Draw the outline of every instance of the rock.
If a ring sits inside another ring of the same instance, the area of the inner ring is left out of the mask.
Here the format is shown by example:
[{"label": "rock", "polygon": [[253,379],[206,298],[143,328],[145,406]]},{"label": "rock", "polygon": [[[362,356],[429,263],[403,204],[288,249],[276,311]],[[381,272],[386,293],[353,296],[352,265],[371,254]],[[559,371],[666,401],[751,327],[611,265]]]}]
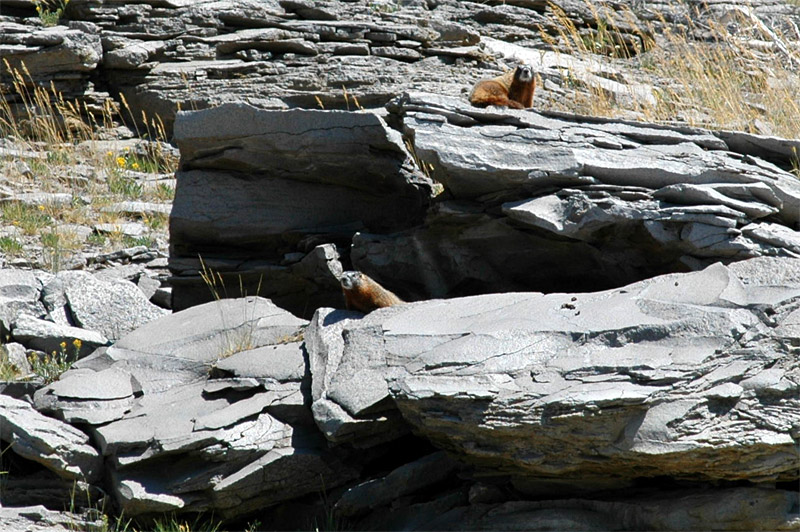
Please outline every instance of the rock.
[{"label": "rock", "polygon": [[11,364],[22,377],[30,374],[32,370],[27,355],[25,348],[20,344],[11,342],[0,345],[0,359],[5,363]]},{"label": "rock", "polygon": [[457,462],[451,460],[442,452],[437,452],[407,464],[393,471],[383,478],[372,480],[358,485],[348,490],[336,503],[335,509],[345,516],[350,516],[365,512],[376,507],[385,506],[402,497],[441,482],[456,471],[458,467]]},{"label": "rock", "polygon": [[28,72],[35,76],[51,75],[64,72],[86,72],[94,69],[102,57],[102,50],[99,36],[85,31],[58,26],[43,28],[32,31],[25,26],[4,21],[2,46],[6,57],[12,69],[20,69],[23,62]]},{"label": "rock", "polygon": [[165,311],[149,302],[147,298],[137,286],[130,282],[122,280],[105,280],[85,272],[72,272],[64,271],[57,274],[44,288],[43,297],[50,313],[60,323],[73,324],[87,330],[95,331],[112,341],[119,338],[142,325],[165,315]]},{"label": "rock", "polygon": [[[36,404],[59,417],[88,424],[107,462],[115,500],[129,517],[159,512],[213,509],[216,515],[233,518],[269,505],[316,492],[322,477],[326,486],[336,486],[355,477],[356,472],[336,453],[325,450],[324,439],[314,428],[306,398],[310,385],[304,351],[296,339],[306,323],[261,298],[253,297],[242,299],[227,299],[191,308],[146,324],[117,341],[115,345],[77,363],[56,382],[36,393]],[[171,462],[168,470],[160,466],[165,458]],[[279,479],[292,478],[291,487]]]},{"label": "rock", "polygon": [[40,292],[42,288],[42,279],[30,271],[10,269],[0,269],[0,333],[6,334],[11,330],[11,325],[20,315],[24,314],[38,318],[45,314],[45,308],[39,300]]},{"label": "rock", "polygon": [[355,312],[319,308],[305,333],[305,344],[309,354],[310,369],[312,376],[312,410],[316,424],[330,441],[339,443],[350,441],[361,447],[367,447],[395,439],[408,432],[408,427],[386,401],[388,390],[384,375],[386,363],[378,349],[373,350],[374,355],[354,352],[348,348],[352,338],[343,334],[344,329],[355,323],[362,324],[367,320],[357,320],[362,314]]},{"label": "rock", "polygon": [[102,470],[102,459],[99,454],[89,443],[89,436],[61,421],[46,417],[38,413],[28,403],[0,394],[0,439],[12,445],[11,450],[22,458],[38,462],[64,479],[84,479],[91,482],[99,480]]},{"label": "rock", "polygon": [[148,231],[144,224],[136,222],[131,223],[119,223],[97,224],[94,225],[94,231],[100,233],[106,233],[119,234],[135,238],[143,236]]},{"label": "rock", "polygon": [[[62,325],[49,321],[22,314],[13,323],[11,333],[13,339],[29,349],[37,350],[49,354],[55,352],[61,353],[62,349],[70,359],[78,359],[88,355],[96,348],[108,344],[109,340],[101,333],[67,325]],[[77,346],[76,341],[80,342]]]},{"label": "rock", "polygon": [[[176,141],[181,148],[183,161],[170,220],[170,236],[174,252],[170,255],[170,269],[173,273],[173,306],[178,309],[207,300],[211,293],[199,274],[209,269],[226,282],[242,283],[242,292],[263,294],[299,314],[311,314],[312,304],[340,304],[338,251],[330,242],[361,227],[392,231],[419,222],[429,200],[431,183],[415,167],[398,134],[375,114],[332,111],[260,111],[246,105],[230,105],[207,111],[181,114],[176,125]],[[283,255],[298,248],[310,256],[298,265],[282,266]],[[310,251],[303,246],[302,235],[323,233],[322,248]],[[297,145],[317,162],[310,168],[304,158],[297,159]],[[247,253],[247,261],[231,261],[226,255]],[[304,198],[300,204],[287,199],[293,197]],[[236,205],[235,217],[227,208]],[[206,193],[210,188],[219,191],[213,195]],[[240,124],[249,123],[247,131]]]},{"label": "rock", "polygon": [[513,111],[503,112],[473,108],[460,101],[438,95],[406,94],[390,104],[389,111],[403,121],[404,132],[414,139],[413,149],[435,180],[445,185],[441,199],[427,211],[426,224],[394,233],[362,232],[354,236],[350,256],[355,267],[390,284],[390,288],[408,300],[524,290],[553,291],[590,291],[624,285],[662,273],[700,269],[720,259],[726,262],[760,256],[797,257],[800,185],[795,177],[771,162],[732,151],[713,131],[600,119],[585,124],[579,117]]},{"label": "rock", "polygon": [[580,499],[509,502],[489,505],[481,504],[456,508],[424,524],[423,528],[434,530],[488,530],[503,528],[547,531],[552,530],[582,531],[589,530],[626,530],[637,528],[652,530],[696,530],[709,528],[763,530],[787,529],[796,526],[797,520],[790,509],[794,495],[787,491],[744,487],[723,489],[712,493],[690,489],[674,490],[656,495],[648,494],[636,497],[624,496],[617,500],[584,500]]},{"label": "rock", "polygon": [[[762,258],[726,266],[717,264],[698,273],[665,275],[622,288],[588,294],[510,293],[403,305],[374,312],[362,320],[337,320],[324,310],[312,322],[306,344],[316,379],[314,360],[342,360],[324,375],[325,382],[349,379],[349,390],[338,396],[327,391],[327,398],[346,410],[356,405],[386,405],[390,396],[414,431],[453,454],[480,467],[534,477],[578,481],[668,476],[699,480],[795,481],[799,458],[793,449],[799,394],[789,344],[779,345],[775,330],[796,311],[800,284],[800,261],[794,259]],[[354,378],[345,360],[380,360],[386,366],[379,376],[390,386],[387,396],[381,397],[381,385],[365,377]],[[762,323],[763,312],[771,316],[771,326]],[[328,344],[313,339],[328,337]]]},{"label": "rock", "polygon": [[103,208],[102,211],[129,215],[133,215],[141,217],[162,214],[169,215],[172,208],[171,204],[156,203],[136,201],[126,201],[113,204]]},{"label": "rock", "polygon": [[78,527],[82,529],[100,528],[104,525],[101,519],[92,521],[80,515],[68,512],[62,512],[50,510],[41,505],[34,506],[10,507],[0,507],[0,519],[6,532],[46,532],[71,531]]},{"label": "rock", "polygon": [[97,425],[118,419],[131,410],[134,400],[134,389],[130,374],[119,371],[112,367],[98,372],[74,370],[63,375],[59,380],[37,392],[34,397],[36,407],[39,411],[55,414],[58,418],[70,423],[81,423]]}]

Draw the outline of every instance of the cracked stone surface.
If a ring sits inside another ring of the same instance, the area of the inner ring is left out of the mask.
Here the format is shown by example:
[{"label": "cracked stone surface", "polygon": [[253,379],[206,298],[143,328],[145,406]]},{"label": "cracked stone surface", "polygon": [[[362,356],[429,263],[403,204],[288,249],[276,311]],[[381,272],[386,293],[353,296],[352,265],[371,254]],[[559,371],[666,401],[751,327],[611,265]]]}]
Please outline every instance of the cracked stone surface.
[{"label": "cracked stone surface", "polygon": [[[800,460],[796,448],[800,386],[795,348],[784,327],[795,322],[800,300],[800,260],[785,258],[761,258],[725,266],[719,263],[697,273],[665,275],[614,290],[584,294],[509,293],[415,303],[377,311],[360,320],[324,312],[328,320],[313,319],[308,338],[330,335],[343,339],[333,348],[319,341],[307,341],[311,359],[321,355],[331,362],[323,378],[332,384],[341,376],[343,391],[326,396],[351,416],[392,399],[414,431],[466,461],[496,471],[541,478],[608,479],[667,476],[686,479],[745,480],[768,482],[796,480]],[[354,379],[345,362],[348,357],[370,360],[369,365],[385,367],[381,375],[389,389],[385,396],[363,371]]]},{"label": "cracked stone surface", "polygon": [[[89,424],[91,434],[107,464],[114,499],[129,517],[169,511],[212,511],[224,517],[234,517],[316,491],[322,477],[326,485],[333,487],[354,477],[357,471],[342,461],[340,454],[325,451],[324,438],[314,426],[309,407],[310,386],[305,351],[295,339],[306,323],[262,298],[225,299],[176,313],[138,328],[110,347],[80,361],[56,382],[36,392],[36,407],[57,417]],[[169,460],[170,468],[163,468],[164,460]]]}]

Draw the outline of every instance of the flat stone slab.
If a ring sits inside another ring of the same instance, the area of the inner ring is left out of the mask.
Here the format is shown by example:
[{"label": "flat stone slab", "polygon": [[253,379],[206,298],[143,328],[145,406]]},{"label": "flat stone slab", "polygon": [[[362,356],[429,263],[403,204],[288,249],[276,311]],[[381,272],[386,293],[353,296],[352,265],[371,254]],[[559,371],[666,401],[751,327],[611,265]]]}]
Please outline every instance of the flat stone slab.
[{"label": "flat stone slab", "polygon": [[87,435],[66,423],[43,415],[33,409],[30,404],[4,395],[0,395],[0,439],[11,444],[11,450],[22,457],[39,463],[63,478],[85,480],[91,482],[98,481],[102,474],[102,458],[99,453],[91,444]]},{"label": "flat stone slab", "polygon": [[[796,481],[800,458],[796,450],[797,429],[800,425],[800,380],[789,345],[779,339],[782,323],[795,318],[800,299],[800,259],[761,258],[725,266],[717,264],[697,273],[665,275],[614,290],[579,294],[508,293],[421,302],[380,309],[359,320],[336,318],[329,309],[320,310],[306,334],[313,375],[331,384],[315,389],[315,418],[322,427],[330,427],[337,408],[352,417],[382,407],[390,396],[414,431],[466,461],[513,474],[552,478],[632,478],[648,476],[760,481]],[[381,367],[387,393],[369,377],[371,369]],[[762,311],[773,317],[769,327],[762,320]],[[366,366],[359,372],[351,370],[356,360]]]}]

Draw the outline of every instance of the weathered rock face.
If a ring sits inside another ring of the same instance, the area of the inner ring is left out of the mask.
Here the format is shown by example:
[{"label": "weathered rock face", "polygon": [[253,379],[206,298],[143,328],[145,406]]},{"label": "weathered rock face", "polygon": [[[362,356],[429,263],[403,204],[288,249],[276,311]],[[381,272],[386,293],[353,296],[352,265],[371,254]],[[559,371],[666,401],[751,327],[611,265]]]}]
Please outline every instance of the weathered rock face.
[{"label": "weathered rock face", "polygon": [[428,214],[425,225],[392,235],[357,234],[350,255],[356,267],[406,288],[412,294],[443,296],[508,290],[576,291],[618,286],[664,272],[697,269],[719,260],[726,262],[757,256],[800,257],[800,182],[789,171],[795,141],[596,119],[561,115],[548,116],[532,112],[501,112],[476,109],[459,100],[432,95],[406,94],[390,104],[390,111],[402,119],[403,129],[433,179],[444,184],[445,190]]},{"label": "weathered rock face", "polygon": [[[563,43],[564,19],[574,25],[580,38],[594,39],[601,27],[615,28],[614,44],[633,56],[647,50],[654,38],[649,28],[663,23],[681,25],[693,18],[720,24],[742,7],[728,3],[677,2],[621,2],[608,9],[579,0],[516,2],[406,1],[402,2],[361,0],[344,2],[238,1],[166,2],[151,0],[134,3],[71,0],[59,27],[41,28],[33,1],[4,2],[0,47],[15,67],[25,60],[36,84],[54,81],[59,89],[85,103],[92,112],[100,112],[109,93],[122,114],[147,130],[149,120],[159,115],[169,135],[179,109],[199,109],[243,101],[263,109],[294,108],[354,109],[360,106],[376,108],[408,88],[459,97],[474,81],[521,59],[532,64],[547,86],[538,96],[545,109],[555,102],[562,104],[576,91],[586,97],[600,89],[621,100],[654,102],[653,81],[623,83],[621,71],[609,63],[594,64],[551,50],[547,42]],[[797,11],[788,3],[754,0],[747,7],[770,26],[792,30],[786,20],[796,23]],[[570,71],[568,87],[563,72]],[[698,28],[697,38],[706,38]]]},{"label": "weathered rock face", "polygon": [[303,346],[295,339],[306,323],[260,298],[229,299],[196,307],[141,327],[107,349],[80,361],[58,381],[36,393],[37,408],[72,422],[86,423],[106,460],[114,496],[124,514],[132,517],[166,511],[213,511],[220,516],[234,516],[317,491],[323,483],[331,488],[354,477],[357,473],[325,448],[324,437],[315,429],[308,406],[309,379]]},{"label": "weathered rock face", "polygon": [[29,349],[47,353],[66,350],[71,357],[80,358],[88,355],[95,349],[148,322],[165,315],[167,311],[149,302],[147,297],[138,286],[124,279],[105,279],[101,276],[82,271],[63,271],[56,274],[40,271],[26,271],[0,268],[0,331],[11,341],[19,342]]},{"label": "weathered rock face", "polygon": [[[308,314],[312,303],[342,306],[335,280],[344,262],[369,274],[409,300],[513,291],[590,291],[622,285],[668,272],[697,270],[717,261],[729,262],[759,256],[800,257],[800,183],[789,170],[797,141],[734,133],[535,112],[476,109],[459,99],[413,92],[390,102],[388,122],[400,128],[426,174],[436,181],[435,197],[430,199],[432,182],[416,171],[395,131],[373,114],[313,111],[257,111],[242,105],[182,115],[175,134],[184,155],[171,227],[176,306],[180,308],[211,296],[198,274],[205,267],[228,274],[231,287],[241,274],[253,294],[260,279],[261,293],[296,312]],[[302,260],[322,265],[311,269],[316,279],[295,264],[311,243],[328,243]],[[237,126],[250,115],[247,130]]]},{"label": "weathered rock face", "polygon": [[[512,293],[419,303],[379,310],[359,321],[330,313],[312,321],[306,335],[310,358],[330,361],[312,374],[342,386],[328,385],[327,399],[345,412],[342,421],[385,405],[390,396],[413,431],[475,466],[518,478],[520,490],[544,489],[549,478],[563,486],[580,484],[582,489],[619,487],[642,477],[727,481],[775,482],[796,481],[800,458],[796,446],[799,425],[800,381],[794,343],[800,306],[800,259],[761,258],[725,266],[716,264],[700,272],[662,276],[614,290],[588,294]],[[382,381],[376,372],[361,370],[354,379],[350,359],[372,368],[383,368]],[[343,340],[336,347],[324,340],[332,327]],[[329,407],[322,417],[314,410],[319,425],[330,426]]]},{"label": "weathered rock face", "polygon": [[[376,114],[335,111],[260,111],[248,105],[227,105],[212,110],[180,114],[174,136],[183,154],[170,225],[171,248],[170,269],[177,274],[172,304],[179,309],[212,296],[199,273],[215,272],[230,289],[238,288],[238,275],[244,277],[244,293],[265,295],[298,314],[310,314],[321,304],[338,305],[341,297],[337,279],[342,270],[335,242],[345,241],[355,230],[394,231],[420,223],[430,198],[432,183],[416,168],[399,135]],[[325,239],[331,244],[302,252],[316,239]]]}]

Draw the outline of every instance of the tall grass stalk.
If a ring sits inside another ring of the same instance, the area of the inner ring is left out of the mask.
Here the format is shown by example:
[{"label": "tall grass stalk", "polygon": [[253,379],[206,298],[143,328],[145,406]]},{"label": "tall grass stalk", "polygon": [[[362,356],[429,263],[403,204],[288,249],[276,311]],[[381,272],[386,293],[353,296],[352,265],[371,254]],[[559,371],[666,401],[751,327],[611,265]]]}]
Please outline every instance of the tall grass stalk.
[{"label": "tall grass stalk", "polygon": [[[770,29],[745,7],[733,12],[740,14],[730,26],[712,22],[692,22],[701,18],[697,11],[684,26],[655,17],[653,22],[642,22],[628,9],[610,8],[608,3],[585,1],[594,19],[593,26],[578,27],[560,7],[550,3],[549,15],[558,32],[554,36],[541,31],[542,37],[555,52],[570,54],[598,67],[615,67],[627,75],[632,72],[637,82],[654,85],[657,104],[635,106],[596,86],[585,86],[583,90],[571,90],[575,98],[560,108],[577,113],[614,117],[632,111],[645,120],[660,122],[679,121],[702,127],[740,130],[800,139],[800,48],[786,37]],[[567,88],[582,85],[580,72],[565,71],[561,84]],[[608,72],[597,73],[602,76],[614,76]],[[705,40],[698,40],[695,35],[705,35]],[[628,29],[620,31],[620,24]]]}]

